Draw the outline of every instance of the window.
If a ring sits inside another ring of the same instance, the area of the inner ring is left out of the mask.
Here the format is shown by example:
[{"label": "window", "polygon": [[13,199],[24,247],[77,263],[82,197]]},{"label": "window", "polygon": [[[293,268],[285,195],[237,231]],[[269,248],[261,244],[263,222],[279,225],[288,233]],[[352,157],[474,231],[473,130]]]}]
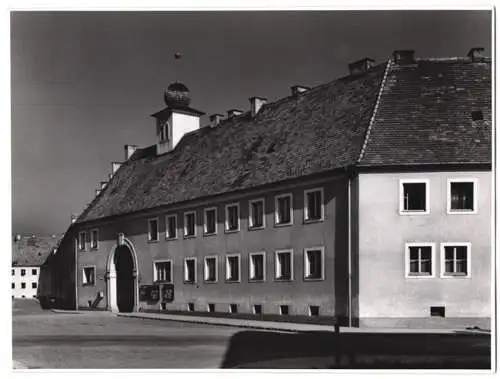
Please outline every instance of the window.
[{"label": "window", "polygon": [[258,200],[253,200],[249,202],[249,228],[261,228],[265,227],[264,208],[264,199],[256,199]]},{"label": "window", "polygon": [[309,306],[309,313],[310,317],[318,317],[319,315],[319,306]]},{"label": "window", "polygon": [[231,282],[236,282],[240,281],[240,256],[238,255],[227,255],[226,258],[226,281]]},{"label": "window", "polygon": [[230,304],[229,311],[231,313],[237,313],[237,304]]},{"label": "window", "polygon": [[228,204],[230,205],[226,205],[226,231],[238,231],[239,229],[239,205],[237,204]]},{"label": "window", "polygon": [[443,306],[431,306],[430,309],[430,316],[433,317],[445,317],[445,307]]},{"label": "window", "polygon": [[98,247],[98,229],[93,229],[91,232],[91,246],[90,244],[91,249],[97,249]]},{"label": "window", "polygon": [[254,304],[256,305],[253,305],[253,313],[257,315],[261,315],[262,313],[262,305],[258,304]]},{"label": "window", "polygon": [[453,214],[455,213],[460,214],[475,213],[477,209],[476,193],[477,181],[476,179],[469,179],[462,178],[458,179],[448,179],[448,192],[447,196],[448,206],[448,213]]},{"label": "window", "polygon": [[441,277],[471,277],[471,261],[470,257],[471,243],[441,243]]},{"label": "window", "polygon": [[204,278],[206,282],[217,282],[218,271],[217,268],[217,258],[218,257],[215,256],[211,257],[205,257],[204,272]]},{"label": "window", "polygon": [[193,211],[191,212],[186,212],[184,215],[184,237],[191,237],[195,236],[196,229],[195,226],[196,222],[195,217],[195,212]]},{"label": "window", "polygon": [[217,232],[217,208],[209,208],[204,210],[204,233],[207,235],[212,234],[216,234]]},{"label": "window", "polygon": [[253,281],[265,281],[265,253],[253,253],[249,254],[249,279]]},{"label": "window", "polygon": [[316,221],[324,219],[324,210],[323,189],[322,188],[309,190],[304,191],[304,221]]},{"label": "window", "polygon": [[159,228],[158,222],[158,218],[148,219],[148,237],[149,241],[158,241],[158,233],[159,235],[158,226]]},{"label": "window", "polygon": [[187,283],[196,283],[196,258],[185,258],[184,261],[184,281]]},{"label": "window", "polygon": [[83,270],[83,276],[82,278],[84,287],[85,286],[91,286],[95,284],[95,267],[84,267]]},{"label": "window", "polygon": [[435,273],[434,247],[434,243],[406,243],[406,277],[434,277]]},{"label": "window", "polygon": [[481,110],[471,111],[471,117],[473,121],[480,121],[484,119],[483,112]]},{"label": "window", "polygon": [[160,142],[163,142],[167,140],[168,138],[168,121],[162,120],[158,120],[158,133]]},{"label": "window", "polygon": [[324,247],[319,247],[317,248],[310,248],[304,250],[304,278],[307,280],[319,280],[324,279]]},{"label": "window", "polygon": [[400,185],[400,214],[427,214],[430,212],[429,205],[429,181],[420,179],[407,179],[405,180],[401,180]]},{"label": "window", "polygon": [[155,261],[154,264],[154,281],[157,282],[164,282],[171,283],[172,281],[172,261],[170,260],[167,260],[163,261]]},{"label": "window", "polygon": [[32,275],[37,275],[37,269],[32,269]]},{"label": "window", "polygon": [[15,269],[13,269],[11,270],[13,277],[15,274]]},{"label": "window", "polygon": [[15,289],[15,283],[12,283],[12,287],[10,288]]},{"label": "window", "polygon": [[177,215],[170,215],[166,217],[166,238],[169,239],[173,239],[177,238]]},{"label": "window", "polygon": [[78,248],[80,251],[84,251],[86,246],[86,233],[83,231],[79,233],[78,238]]},{"label": "window", "polygon": [[276,252],[275,258],[276,280],[293,280],[293,269],[292,250],[281,250]]},{"label": "window", "polygon": [[24,289],[26,288],[26,283],[24,282],[21,283],[21,288]]},{"label": "window", "polygon": [[289,313],[289,306],[287,305],[280,305],[280,315],[288,315]]},{"label": "window", "polygon": [[276,196],[275,201],[275,225],[289,225],[293,223],[293,215],[292,198],[292,194],[286,194],[284,195]]},{"label": "window", "polygon": [[194,303],[188,303],[188,311],[190,312],[194,312],[195,308],[195,307]]},{"label": "window", "polygon": [[37,287],[37,282],[32,282],[32,289],[36,289]]},{"label": "window", "polygon": [[215,304],[211,303],[209,303],[207,307],[208,308],[208,312],[213,313],[215,312]]},{"label": "window", "polygon": [[21,276],[25,276],[26,274],[26,269],[21,269]]}]

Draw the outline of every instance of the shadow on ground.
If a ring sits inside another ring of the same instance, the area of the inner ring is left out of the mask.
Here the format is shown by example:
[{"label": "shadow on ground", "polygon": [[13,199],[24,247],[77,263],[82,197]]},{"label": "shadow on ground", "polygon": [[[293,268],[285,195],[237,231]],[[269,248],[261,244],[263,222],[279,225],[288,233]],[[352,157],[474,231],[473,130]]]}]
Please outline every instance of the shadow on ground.
[{"label": "shadow on ground", "polygon": [[269,368],[376,369],[489,369],[491,365],[490,358],[490,335],[430,334],[357,333],[336,335],[328,332],[309,332],[285,334],[276,332],[252,331],[243,331],[235,334],[230,340],[221,368]]}]

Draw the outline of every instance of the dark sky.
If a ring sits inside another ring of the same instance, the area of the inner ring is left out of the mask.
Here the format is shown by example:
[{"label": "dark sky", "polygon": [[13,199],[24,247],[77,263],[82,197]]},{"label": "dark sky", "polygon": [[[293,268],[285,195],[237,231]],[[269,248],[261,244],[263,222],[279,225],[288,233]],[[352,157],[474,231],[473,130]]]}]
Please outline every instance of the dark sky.
[{"label": "dark sky", "polygon": [[[12,146],[13,233],[47,233],[64,232],[68,226],[71,213],[80,212],[93,197],[98,183],[106,179],[111,169],[111,161],[123,161],[125,144],[149,145],[155,142],[155,125],[150,115],[164,107],[163,90],[173,81],[182,80],[192,93],[192,106],[207,113],[224,113],[230,108],[248,109],[250,96],[265,96],[271,101],[287,95],[292,84],[313,86],[346,75],[348,63],[367,56],[379,62],[386,60],[395,49],[415,49],[417,57],[444,57],[465,56],[471,47],[482,46],[491,55],[491,12],[470,11],[419,11],[225,12],[60,12],[56,13],[16,12],[11,14]],[[179,50],[184,58],[175,62],[173,55]]]}]

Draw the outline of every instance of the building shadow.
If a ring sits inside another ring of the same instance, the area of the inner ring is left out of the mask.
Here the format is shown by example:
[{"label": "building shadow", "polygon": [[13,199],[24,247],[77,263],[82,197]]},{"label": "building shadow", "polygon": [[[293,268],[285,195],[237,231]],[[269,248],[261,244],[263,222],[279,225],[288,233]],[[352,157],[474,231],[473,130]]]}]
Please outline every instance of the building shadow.
[{"label": "building shadow", "polygon": [[492,338],[487,335],[439,334],[430,334],[358,333],[338,334],[327,332],[315,332],[285,333],[247,330],[234,334],[229,342],[221,368],[235,368],[340,369],[490,369],[491,365],[490,347]]}]

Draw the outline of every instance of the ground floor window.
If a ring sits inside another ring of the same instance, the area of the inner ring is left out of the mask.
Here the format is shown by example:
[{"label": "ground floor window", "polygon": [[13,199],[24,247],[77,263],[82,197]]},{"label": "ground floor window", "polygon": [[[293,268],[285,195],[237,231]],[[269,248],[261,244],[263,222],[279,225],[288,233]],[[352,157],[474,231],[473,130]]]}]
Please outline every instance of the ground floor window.
[{"label": "ground floor window", "polygon": [[319,247],[317,248],[313,248],[305,249],[304,254],[304,278],[310,280],[318,280],[323,279],[324,273],[324,247]]},{"label": "ground floor window", "polygon": [[249,276],[250,280],[257,281],[261,281],[265,280],[265,253],[253,253],[249,255]]},{"label": "ground floor window", "polygon": [[292,254],[292,250],[282,250],[276,251],[275,260],[275,271],[276,269],[275,275],[277,280],[293,280],[292,274],[293,270],[292,265],[293,265]]},{"label": "ground floor window", "polygon": [[157,281],[164,282],[168,282],[168,283],[172,282],[172,262],[171,260],[168,260],[164,261],[158,261],[154,263],[154,269],[155,267],[154,276],[154,280]]},{"label": "ground floor window", "polygon": [[441,261],[442,276],[470,276],[470,243],[443,243],[441,249],[441,255],[442,263]]},{"label": "ground floor window", "polygon": [[95,267],[84,267],[83,270],[83,278],[82,276],[83,285],[90,286],[94,285],[95,283]]},{"label": "ground floor window", "polygon": [[206,257],[205,259],[204,272],[204,278],[206,282],[216,282],[217,280],[217,257]]},{"label": "ground floor window", "polygon": [[434,276],[434,257],[433,259],[434,244],[430,243],[408,243],[406,246],[407,275],[407,277],[430,277]]},{"label": "ground floor window", "polygon": [[184,261],[184,281],[187,283],[195,283],[196,281],[196,258],[186,258]]},{"label": "ground floor window", "polygon": [[227,256],[226,257],[226,281],[239,281],[240,279],[240,259],[239,255],[229,255]]}]

